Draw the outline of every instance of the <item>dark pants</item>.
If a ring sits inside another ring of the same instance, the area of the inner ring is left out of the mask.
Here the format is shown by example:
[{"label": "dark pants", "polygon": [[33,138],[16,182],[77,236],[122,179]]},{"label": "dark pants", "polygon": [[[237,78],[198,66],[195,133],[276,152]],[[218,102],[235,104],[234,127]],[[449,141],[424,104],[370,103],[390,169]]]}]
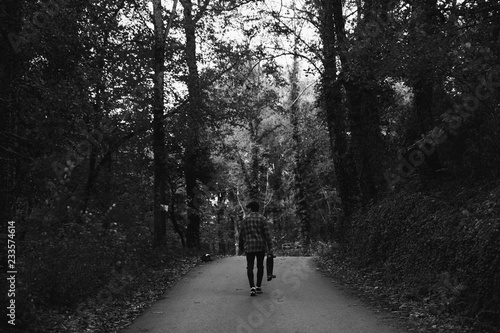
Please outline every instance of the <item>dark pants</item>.
[{"label": "dark pants", "polygon": [[265,255],[265,251],[260,251],[262,252],[252,252],[246,253],[247,265],[247,276],[249,281],[250,287],[255,287],[254,280],[254,275],[253,270],[254,266],[255,258],[257,258],[257,286],[261,287],[262,278],[263,280],[264,270],[264,263],[263,265]]}]

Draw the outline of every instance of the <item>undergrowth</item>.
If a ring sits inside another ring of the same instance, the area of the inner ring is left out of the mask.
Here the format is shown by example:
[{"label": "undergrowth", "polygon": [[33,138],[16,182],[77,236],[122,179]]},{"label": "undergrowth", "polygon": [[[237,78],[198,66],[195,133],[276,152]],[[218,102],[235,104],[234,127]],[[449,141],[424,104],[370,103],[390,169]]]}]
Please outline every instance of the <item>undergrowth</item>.
[{"label": "undergrowth", "polygon": [[[159,297],[177,280],[200,260],[197,253],[177,248],[153,248],[150,234],[141,227],[126,229],[105,229],[89,221],[88,225],[64,224],[57,226],[32,226],[31,232],[19,242],[18,266],[24,269],[17,275],[16,308],[16,325],[1,328],[18,332],[117,332],[119,328],[130,323],[146,307]],[[50,233],[44,230],[57,230]]]},{"label": "undergrowth", "polygon": [[394,295],[400,295],[405,302],[418,304],[430,316],[459,318],[461,322],[475,327],[474,331],[500,332],[500,182],[441,182],[421,184],[419,190],[402,188],[388,197],[354,216],[341,249],[324,251],[322,258],[327,261],[346,264],[361,276],[370,277],[377,285],[384,286]]}]

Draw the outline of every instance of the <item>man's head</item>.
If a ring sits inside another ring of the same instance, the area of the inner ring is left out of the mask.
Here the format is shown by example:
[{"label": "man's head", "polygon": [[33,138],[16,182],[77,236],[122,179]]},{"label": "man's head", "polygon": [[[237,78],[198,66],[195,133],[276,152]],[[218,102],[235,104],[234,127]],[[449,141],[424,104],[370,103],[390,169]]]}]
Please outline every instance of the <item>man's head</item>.
[{"label": "man's head", "polygon": [[246,208],[250,209],[253,212],[258,212],[260,207],[259,206],[258,202],[254,201],[252,201],[247,204]]}]

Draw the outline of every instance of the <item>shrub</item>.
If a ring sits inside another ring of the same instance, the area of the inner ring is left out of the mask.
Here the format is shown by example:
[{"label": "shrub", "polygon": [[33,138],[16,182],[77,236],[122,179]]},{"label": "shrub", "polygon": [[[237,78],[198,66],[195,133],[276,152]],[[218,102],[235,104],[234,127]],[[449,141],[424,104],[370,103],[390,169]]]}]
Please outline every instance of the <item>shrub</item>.
[{"label": "shrub", "polygon": [[430,190],[419,192],[402,190],[354,217],[350,226],[344,249],[348,255],[353,256],[361,268],[369,268],[382,271],[387,275],[396,276],[396,283],[413,283],[417,289],[424,290],[425,297],[432,297],[442,303],[443,309],[450,312],[459,312],[471,317],[477,316],[488,324],[499,326],[500,310],[500,221],[500,187],[498,183],[478,185],[479,184],[448,183],[450,184],[433,184]]}]

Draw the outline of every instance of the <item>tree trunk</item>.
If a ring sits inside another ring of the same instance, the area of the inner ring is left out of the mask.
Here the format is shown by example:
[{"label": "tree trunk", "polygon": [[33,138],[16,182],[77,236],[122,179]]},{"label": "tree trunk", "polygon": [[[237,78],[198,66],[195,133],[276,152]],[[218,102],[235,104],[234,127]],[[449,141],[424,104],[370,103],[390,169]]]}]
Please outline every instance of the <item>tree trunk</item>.
[{"label": "tree trunk", "polygon": [[176,187],[174,182],[172,185],[171,183],[171,197],[169,210],[170,214],[170,218],[175,231],[178,235],[181,242],[183,248],[187,247],[186,246],[184,233],[183,228],[179,224],[177,220],[176,210],[177,208],[175,202],[176,204],[176,196],[175,198],[176,191]]},{"label": "tree trunk", "polygon": [[[334,7],[334,15],[336,36],[339,44],[341,45],[339,53],[342,69],[342,73],[349,73],[343,81],[349,108],[349,121],[352,140],[352,147],[357,173],[357,178],[362,206],[366,205],[377,196],[378,191],[377,180],[383,181],[382,170],[377,164],[378,157],[377,152],[381,152],[382,142],[380,131],[380,120],[376,97],[377,80],[372,72],[373,66],[368,69],[368,77],[356,78],[356,73],[351,73],[351,66],[345,45],[347,41],[341,1],[336,1]],[[357,8],[363,12],[363,21],[358,23],[361,27],[372,22],[374,9],[372,1],[366,1],[363,9]],[[370,43],[365,47],[370,48]]]},{"label": "tree trunk", "polygon": [[[337,79],[337,74],[335,24],[333,17],[334,11],[334,3],[338,2],[341,3],[341,0],[324,0],[319,2],[320,6],[319,11],[322,15],[321,20],[320,32],[323,43],[323,61],[324,71],[322,77],[323,101],[326,114],[326,119],[329,132],[330,144],[332,152],[339,195],[341,199],[343,215],[347,218],[353,213],[355,192],[353,190],[354,186],[349,178],[348,165],[348,143],[346,135],[346,118],[342,103],[342,95],[341,86]],[[342,238],[344,226],[341,221],[337,228],[336,233],[338,238]]]},{"label": "tree trunk", "polygon": [[[422,61],[422,66],[416,71],[412,78],[414,97],[414,108],[416,115],[418,136],[410,139],[412,141],[419,139],[420,135],[427,133],[435,124],[433,111],[434,89],[436,84],[435,71],[432,59]],[[422,38],[429,39],[436,35],[438,19],[438,15],[437,0],[426,0],[413,3],[413,10],[416,14],[415,20],[424,32],[426,36],[421,36],[417,28],[412,32],[413,38],[417,40]],[[426,163],[429,168],[431,175],[436,171],[442,167],[437,153],[434,153],[426,158]],[[420,41],[421,44],[426,41]],[[423,56],[425,59],[425,52]]]},{"label": "tree trunk", "polygon": [[154,75],[153,80],[154,84],[153,105],[153,142],[154,164],[154,242],[155,246],[164,245],[166,240],[166,221],[167,213],[163,206],[167,204],[166,185],[166,158],[165,135],[165,127],[163,121],[164,106],[163,102],[164,96],[164,44],[164,25],[162,15],[162,7],[161,0],[153,0],[154,29],[155,33],[154,39]]},{"label": "tree trunk", "polygon": [[186,136],[185,144],[184,165],[188,215],[188,224],[186,232],[186,240],[188,248],[199,248],[200,244],[200,226],[201,222],[199,202],[197,187],[197,178],[199,165],[198,160],[198,153],[200,145],[201,118],[200,114],[202,106],[200,85],[196,57],[196,23],[193,17],[192,4],[190,0],[180,0],[184,10],[184,27],[186,39],[186,61],[188,69],[188,76],[187,85],[189,97],[188,96],[187,119],[186,117],[188,136]]},{"label": "tree trunk", "polygon": [[[306,248],[310,245],[310,236],[311,228],[308,203],[306,199],[305,178],[305,164],[299,125],[299,113],[300,109],[298,103],[299,94],[298,77],[298,56],[294,55],[292,71],[290,75],[291,86],[290,97],[291,105],[290,110],[292,129],[292,136],[294,147],[293,151],[295,167],[294,170],[294,185],[295,189],[294,194],[295,208],[296,214],[299,220],[301,239],[303,247]],[[295,42],[295,54],[297,51],[297,39]]]},{"label": "tree trunk", "polygon": [[250,165],[249,184],[249,200],[259,202],[266,200],[262,198],[260,187],[260,173],[261,161],[259,155],[259,146],[256,139],[257,133],[252,133],[251,148],[251,160]]},{"label": "tree trunk", "polygon": [[[415,74],[413,82],[414,92],[414,103],[417,119],[418,133],[421,134],[425,133],[432,128],[433,122],[432,104],[433,98],[433,93],[435,81],[434,76],[434,72],[431,61],[423,61],[421,70]],[[415,3],[413,10],[417,13],[415,19],[422,28],[425,33],[425,38],[431,38],[435,33],[434,11],[437,11],[437,0],[426,0]],[[422,38],[419,32],[413,31],[414,38],[418,39]]]},{"label": "tree trunk", "polygon": [[217,203],[218,201],[217,217],[218,239],[218,253],[224,255],[227,253],[227,241],[225,229],[225,204],[224,202],[226,198],[226,192],[218,192],[218,198]]}]

